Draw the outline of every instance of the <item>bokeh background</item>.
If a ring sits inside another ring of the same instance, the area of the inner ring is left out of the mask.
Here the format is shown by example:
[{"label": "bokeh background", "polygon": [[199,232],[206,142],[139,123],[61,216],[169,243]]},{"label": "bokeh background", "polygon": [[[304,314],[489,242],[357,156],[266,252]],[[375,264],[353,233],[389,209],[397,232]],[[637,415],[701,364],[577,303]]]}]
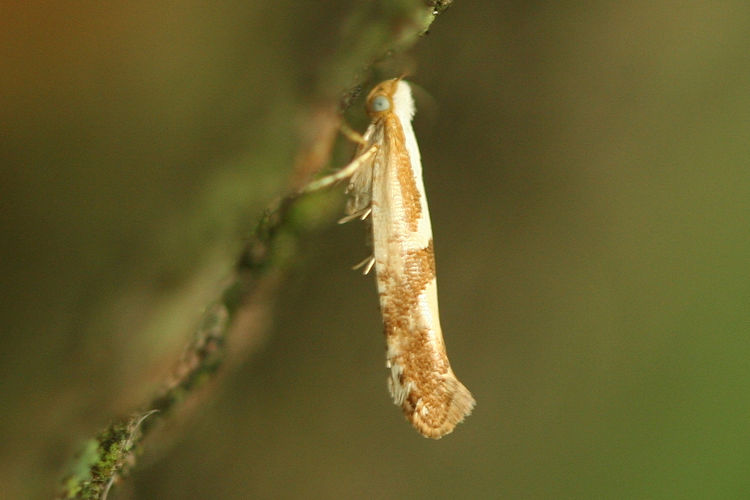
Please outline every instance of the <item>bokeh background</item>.
[{"label": "bokeh background", "polygon": [[[196,413],[149,442],[136,470],[113,498],[748,498],[750,492],[750,3],[744,1],[553,2],[456,0],[406,58],[414,81],[429,95],[416,122],[434,228],[442,322],[454,369],[478,400],[476,411],[455,433],[437,442],[421,438],[406,424],[386,393],[382,331],[373,281],[348,269],[366,255],[364,225],[327,223],[300,243],[298,265],[283,284],[263,346]],[[48,497],[78,444],[150,395],[229,272],[241,243],[264,207],[284,189],[297,149],[298,118],[325,81],[325,63],[346,56],[363,3],[330,0],[305,4],[288,0],[211,4],[189,0],[177,3],[8,3],[2,7],[0,58],[2,344],[0,368],[2,395],[0,482],[7,498]],[[353,108],[348,119],[361,124],[361,112]]]}]

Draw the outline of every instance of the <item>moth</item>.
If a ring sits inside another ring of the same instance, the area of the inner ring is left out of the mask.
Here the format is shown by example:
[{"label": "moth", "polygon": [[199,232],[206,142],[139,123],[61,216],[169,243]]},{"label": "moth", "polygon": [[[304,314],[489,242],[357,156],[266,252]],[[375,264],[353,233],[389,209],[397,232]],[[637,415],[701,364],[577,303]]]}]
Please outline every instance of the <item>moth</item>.
[{"label": "moth", "polygon": [[318,181],[316,188],[349,176],[347,214],[341,221],[371,218],[373,255],[361,263],[366,275],[374,266],[385,333],[389,391],[395,404],[401,407],[407,419],[424,436],[437,439],[451,432],[473,409],[475,401],[469,390],[458,380],[449,363],[440,325],[432,232],[428,206],[423,183],[420,153],[411,123],[415,109],[409,84],[400,78],[384,81],[373,88],[366,99],[366,110],[371,122],[360,142],[353,161],[338,173]]}]

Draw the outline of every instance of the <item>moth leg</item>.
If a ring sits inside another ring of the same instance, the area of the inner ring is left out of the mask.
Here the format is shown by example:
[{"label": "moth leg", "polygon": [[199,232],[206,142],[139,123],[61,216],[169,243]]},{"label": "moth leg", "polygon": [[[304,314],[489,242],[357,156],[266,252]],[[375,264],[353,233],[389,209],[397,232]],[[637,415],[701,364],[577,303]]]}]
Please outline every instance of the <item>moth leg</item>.
[{"label": "moth leg", "polygon": [[346,137],[353,142],[357,143],[361,145],[366,145],[366,141],[362,135],[348,126],[346,123],[342,123],[340,127],[340,132]]},{"label": "moth leg", "polygon": [[355,158],[346,166],[333,174],[320,178],[308,184],[299,191],[301,193],[309,193],[323,189],[339,181],[350,177],[364,164],[373,156],[377,149],[377,145],[372,145],[371,147]]},{"label": "moth leg", "polygon": [[375,264],[375,260],[374,256],[369,256],[359,263],[352,267],[352,270],[355,270],[363,266],[363,275],[367,275]]},{"label": "moth leg", "polygon": [[361,220],[365,220],[370,214],[372,210],[370,206],[350,214],[338,220],[338,224],[343,224],[350,221],[358,218]]}]

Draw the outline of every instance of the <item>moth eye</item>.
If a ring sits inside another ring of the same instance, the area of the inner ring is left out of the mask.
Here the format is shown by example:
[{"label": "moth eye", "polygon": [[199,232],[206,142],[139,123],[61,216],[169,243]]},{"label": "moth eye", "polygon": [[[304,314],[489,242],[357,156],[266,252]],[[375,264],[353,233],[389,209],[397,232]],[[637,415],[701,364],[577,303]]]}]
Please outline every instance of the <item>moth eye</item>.
[{"label": "moth eye", "polygon": [[380,95],[382,96],[377,96],[372,100],[371,107],[374,112],[380,112],[388,110],[390,107],[390,102],[387,97]]}]

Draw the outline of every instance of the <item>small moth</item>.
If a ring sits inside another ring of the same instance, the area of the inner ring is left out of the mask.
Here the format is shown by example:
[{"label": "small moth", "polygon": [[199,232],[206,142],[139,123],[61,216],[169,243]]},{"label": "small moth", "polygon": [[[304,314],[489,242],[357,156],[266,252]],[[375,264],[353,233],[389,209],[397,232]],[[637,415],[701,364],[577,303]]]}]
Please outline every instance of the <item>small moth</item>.
[{"label": "small moth", "polygon": [[468,389],[457,379],[448,360],[439,321],[437,290],[431,225],[423,181],[420,154],[411,123],[415,110],[409,85],[400,78],[385,81],[375,86],[367,97],[366,110],[371,120],[352,163],[326,180],[317,181],[319,186],[349,176],[347,214],[340,222],[371,216],[373,255],[361,263],[366,274],[374,265],[387,346],[388,387],[394,403],[401,407],[407,419],[424,436],[437,439],[451,432],[473,409],[475,401]]}]

